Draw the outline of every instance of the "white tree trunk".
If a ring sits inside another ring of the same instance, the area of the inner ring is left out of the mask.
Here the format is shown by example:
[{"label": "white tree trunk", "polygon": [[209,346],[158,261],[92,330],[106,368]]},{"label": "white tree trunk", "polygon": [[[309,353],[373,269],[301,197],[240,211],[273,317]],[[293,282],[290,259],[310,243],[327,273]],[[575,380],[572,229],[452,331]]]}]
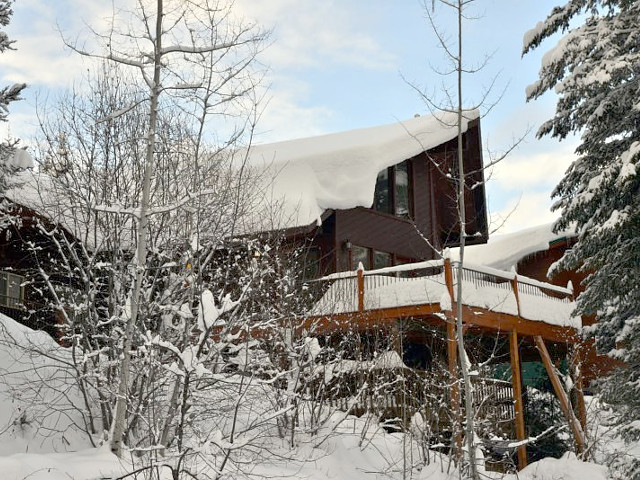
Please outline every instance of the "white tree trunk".
[{"label": "white tree trunk", "polygon": [[130,371],[132,339],[139,312],[142,284],[146,266],[148,223],[148,213],[150,201],[150,189],[153,167],[155,148],[155,139],[157,126],[158,100],[160,93],[160,80],[162,49],[162,30],[163,0],[157,0],[157,11],[154,48],[154,73],[149,98],[150,102],[149,123],[146,138],[146,148],[142,197],[139,210],[136,253],[133,263],[135,271],[134,282],[130,299],[130,313],[127,321],[124,340],[120,375],[111,442],[111,451],[119,457],[122,457],[123,439],[126,424],[127,394]]},{"label": "white tree trunk", "polygon": [[462,316],[463,301],[462,296],[463,290],[462,286],[464,254],[466,234],[465,187],[465,180],[462,124],[463,120],[462,91],[463,87],[462,80],[463,69],[462,60],[462,20],[463,0],[458,0],[457,4],[458,36],[457,75],[457,151],[458,173],[458,194],[457,203],[460,226],[459,235],[459,260],[457,278],[457,301],[456,331],[461,374],[464,382],[465,406],[465,416],[466,420],[465,435],[469,458],[470,476],[473,480],[479,480],[477,465],[477,459],[475,437],[473,394],[468,368],[468,363],[465,349]]}]

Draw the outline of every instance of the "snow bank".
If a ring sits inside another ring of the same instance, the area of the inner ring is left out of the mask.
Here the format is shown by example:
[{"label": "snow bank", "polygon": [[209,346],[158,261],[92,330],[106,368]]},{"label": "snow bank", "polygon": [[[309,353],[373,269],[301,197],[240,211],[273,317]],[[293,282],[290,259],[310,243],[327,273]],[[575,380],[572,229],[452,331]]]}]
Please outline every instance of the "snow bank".
[{"label": "snow bank", "polygon": [[561,459],[549,458],[545,458],[528,466],[520,472],[517,477],[520,480],[555,480],[559,479],[566,480],[605,480],[609,479],[608,471],[606,466],[596,464],[579,460],[571,453],[567,453]]},{"label": "snow bank", "polygon": [[[548,249],[550,243],[556,240],[573,235],[571,231],[552,233],[553,223],[549,223],[508,234],[491,236],[487,244],[469,246],[465,247],[464,256],[465,264],[470,263],[482,265],[505,271],[513,270],[520,260],[531,254]],[[451,249],[451,259],[459,260],[459,249]]]},{"label": "snow bank", "polygon": [[108,450],[108,446],[98,449],[92,449],[71,453],[43,454],[23,453],[0,458],[0,468],[3,480],[71,480],[108,479],[123,475],[130,469],[124,468],[120,460]]},{"label": "snow bank", "polygon": [[[421,116],[387,125],[251,147],[247,164],[260,179],[264,203],[278,203],[282,221],[280,228],[303,226],[318,222],[323,212],[328,209],[347,209],[359,206],[368,207],[372,206],[377,174],[382,170],[455,138],[457,134],[456,116],[452,114],[440,114],[436,116]],[[466,111],[462,127],[463,131],[467,130],[469,121],[478,118],[478,111]]]},{"label": "snow bank", "polygon": [[88,438],[82,430],[82,414],[74,405],[83,405],[80,393],[75,387],[73,373],[67,368],[71,358],[70,351],[57,345],[49,335],[40,331],[34,331],[0,313],[0,406],[0,455],[27,452],[36,453],[73,450],[89,446]]}]

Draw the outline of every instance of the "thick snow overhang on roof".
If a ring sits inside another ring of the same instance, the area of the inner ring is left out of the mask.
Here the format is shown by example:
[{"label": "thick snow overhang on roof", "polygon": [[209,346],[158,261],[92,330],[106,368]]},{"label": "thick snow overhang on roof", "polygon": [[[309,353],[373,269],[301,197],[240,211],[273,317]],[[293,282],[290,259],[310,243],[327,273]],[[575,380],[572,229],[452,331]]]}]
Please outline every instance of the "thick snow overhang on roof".
[{"label": "thick snow overhang on roof", "polygon": [[[277,228],[292,228],[318,222],[323,212],[328,209],[347,209],[360,206],[372,207],[377,175],[382,169],[402,162],[457,137],[457,115],[453,113],[442,113],[437,115],[421,116],[387,125],[354,130],[308,138],[254,146],[250,149],[247,163],[259,181],[263,203],[277,204],[279,216]],[[466,131],[470,122],[479,116],[476,110],[463,112],[462,132]]]},{"label": "thick snow overhang on roof", "polygon": [[[52,177],[42,173],[26,170],[12,177],[13,186],[6,191],[4,197],[19,206],[25,207],[53,224],[61,227],[74,237],[82,241],[85,246],[91,249],[99,248],[104,244],[103,232],[96,226],[94,212],[86,203],[82,192],[75,190],[71,193]],[[132,222],[129,218],[121,228],[121,238],[125,247],[133,244],[133,233]]]},{"label": "thick snow overhang on roof", "polygon": [[[471,263],[508,271],[517,266],[518,262],[528,256],[537,252],[548,250],[552,242],[576,235],[570,231],[554,233],[553,228],[554,223],[549,223],[507,234],[491,236],[487,244],[469,246],[465,248],[465,263]],[[452,259],[459,259],[459,249],[451,249],[451,255]]]}]

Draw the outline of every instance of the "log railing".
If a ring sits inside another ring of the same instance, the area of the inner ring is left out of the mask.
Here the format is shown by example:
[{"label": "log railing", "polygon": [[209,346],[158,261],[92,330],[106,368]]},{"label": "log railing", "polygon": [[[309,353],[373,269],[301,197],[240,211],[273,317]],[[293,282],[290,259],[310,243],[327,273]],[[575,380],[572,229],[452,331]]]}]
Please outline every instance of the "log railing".
[{"label": "log railing", "polygon": [[[520,315],[522,311],[522,299],[526,297],[530,302],[537,302],[551,310],[554,304],[564,304],[568,308],[572,300],[572,290],[508,272],[481,266],[465,264],[459,271],[459,263],[440,260],[435,260],[366,271],[362,267],[355,271],[341,272],[323,277],[305,284],[307,289],[315,292],[307,315],[327,315],[341,313],[354,313],[378,309],[440,302],[443,295],[459,281],[463,281],[467,289],[483,289],[496,295],[496,311]],[[451,276],[444,275],[444,271],[447,267],[451,269]],[[509,309],[509,304],[518,307]],[[463,293],[464,301],[469,297]]]}]

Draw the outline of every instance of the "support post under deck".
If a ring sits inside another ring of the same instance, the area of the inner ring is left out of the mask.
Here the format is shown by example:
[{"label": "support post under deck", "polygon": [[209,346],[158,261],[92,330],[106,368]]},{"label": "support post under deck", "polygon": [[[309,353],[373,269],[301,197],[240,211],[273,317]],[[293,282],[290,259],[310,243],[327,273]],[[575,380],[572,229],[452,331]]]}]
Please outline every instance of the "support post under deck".
[{"label": "support post under deck", "polygon": [[457,308],[454,296],[453,283],[453,273],[451,263],[449,259],[445,259],[444,264],[445,281],[451,300],[452,309],[451,313],[446,315],[447,341],[447,351],[448,363],[451,385],[450,390],[451,402],[451,406],[454,428],[454,440],[456,451],[456,457],[460,458],[462,454],[462,426],[460,388],[460,384],[458,375],[457,350],[456,328],[455,323]]},{"label": "support post under deck", "polygon": [[557,374],[543,339],[541,336],[534,336],[535,342],[544,364],[545,368],[550,379],[563,411],[571,429],[575,440],[578,453],[581,454],[585,451],[585,440],[584,433],[581,426],[572,409],[567,395]]},{"label": "support post under deck", "polygon": [[[526,438],[522,385],[521,367],[520,360],[517,331],[514,330],[509,333],[509,345],[512,376],[512,382],[514,402],[516,433],[516,437],[519,442],[523,442]],[[527,466],[528,460],[526,445],[522,444],[517,447],[518,466],[518,470],[521,470]]]}]

